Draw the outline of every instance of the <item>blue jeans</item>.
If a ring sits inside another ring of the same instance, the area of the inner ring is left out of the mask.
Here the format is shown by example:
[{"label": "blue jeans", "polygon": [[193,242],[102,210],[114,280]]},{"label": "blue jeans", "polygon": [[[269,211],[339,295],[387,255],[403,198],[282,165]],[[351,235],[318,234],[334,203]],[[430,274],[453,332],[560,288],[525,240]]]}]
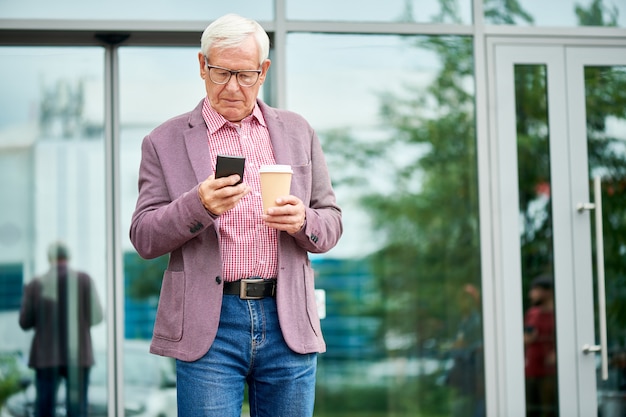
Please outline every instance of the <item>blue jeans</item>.
[{"label": "blue jeans", "polygon": [[278,321],[275,299],[270,297],[259,300],[241,300],[237,295],[224,295],[220,321],[216,338],[208,352],[195,362],[176,361],[177,381],[178,417],[240,417],[246,382],[248,389],[251,417],[311,417],[313,413],[315,392],[315,376],[317,364],[317,353],[300,355],[289,349],[283,338]]}]

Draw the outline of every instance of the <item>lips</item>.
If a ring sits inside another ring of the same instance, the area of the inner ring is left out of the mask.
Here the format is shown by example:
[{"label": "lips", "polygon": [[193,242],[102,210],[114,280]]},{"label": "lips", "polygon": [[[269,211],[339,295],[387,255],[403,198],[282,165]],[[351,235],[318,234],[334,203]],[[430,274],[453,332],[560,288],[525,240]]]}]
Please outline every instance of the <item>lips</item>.
[{"label": "lips", "polygon": [[244,101],[237,99],[225,99],[224,98],[220,99],[220,101],[223,105],[232,106],[238,105],[242,103]]}]

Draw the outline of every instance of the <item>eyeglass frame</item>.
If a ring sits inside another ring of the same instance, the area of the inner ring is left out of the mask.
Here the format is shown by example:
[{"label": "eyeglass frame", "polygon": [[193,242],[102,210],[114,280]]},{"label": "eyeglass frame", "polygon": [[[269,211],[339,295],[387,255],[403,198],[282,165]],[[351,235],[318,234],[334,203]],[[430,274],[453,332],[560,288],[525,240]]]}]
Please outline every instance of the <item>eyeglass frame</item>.
[{"label": "eyeglass frame", "polygon": [[[215,84],[220,85],[227,85],[234,74],[235,78],[239,86],[244,87],[251,87],[255,85],[258,81],[263,71],[262,69],[250,70],[233,70],[226,68],[218,66],[211,65],[208,63],[208,59],[205,55],[205,65],[208,71],[208,75],[210,80]],[[247,85],[242,85],[238,77],[238,74],[244,72],[253,72],[258,74],[257,78],[253,84]],[[210,74],[211,74],[210,70],[213,68],[221,70],[231,73],[225,82],[221,83],[214,81]]]}]

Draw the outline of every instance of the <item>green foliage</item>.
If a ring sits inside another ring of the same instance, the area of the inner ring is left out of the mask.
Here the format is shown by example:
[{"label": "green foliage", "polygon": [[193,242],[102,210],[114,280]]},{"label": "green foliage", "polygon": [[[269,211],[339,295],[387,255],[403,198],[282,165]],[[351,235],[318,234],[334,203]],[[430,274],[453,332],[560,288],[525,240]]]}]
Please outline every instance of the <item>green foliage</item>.
[{"label": "green foliage", "polygon": [[[384,322],[381,345],[390,334],[409,337],[413,343],[398,355],[426,354],[425,343],[434,340],[441,349],[453,337],[466,307],[458,300],[459,289],[466,283],[480,284],[479,224],[477,198],[477,167],[474,122],[473,71],[473,51],[470,37],[443,37],[406,37],[414,46],[432,52],[440,62],[440,70],[427,89],[407,84],[401,93],[380,92],[380,111],[387,136],[385,140],[359,139],[348,129],[327,132],[325,146],[331,164],[341,164],[343,176],[337,183],[365,190],[361,201],[384,245],[365,260],[370,264],[380,296],[368,314],[378,314]],[[622,345],[626,344],[626,305],[622,302],[626,295],[626,266],[624,262],[626,227],[626,168],[623,138],[611,137],[606,127],[610,119],[626,119],[626,72],[623,68],[591,67],[585,71],[589,166],[592,173],[602,173],[605,226],[605,252],[607,276],[609,332]],[[517,123],[518,183],[521,255],[525,280],[552,268],[553,238],[550,195],[551,172],[546,67],[541,65],[518,65],[515,70],[515,90]],[[403,415],[395,406],[406,401],[412,405],[429,401],[417,395],[437,397],[443,390],[424,385],[411,392],[407,385],[396,400],[388,395],[359,388],[319,393],[339,410],[336,415],[384,416]],[[534,22],[515,0],[485,0],[486,19],[493,23]],[[616,11],[607,10],[597,0],[587,9],[575,8],[582,25],[615,26]],[[393,167],[390,180],[393,189],[368,188],[368,174],[380,166]],[[438,415],[434,405],[426,415]],[[413,409],[405,415],[420,415]],[[324,410],[318,416],[334,415]]]},{"label": "green foliage", "polygon": [[26,376],[24,370],[19,365],[17,357],[12,354],[0,354],[0,408],[9,397],[23,389],[23,381]]},{"label": "green foliage", "polygon": [[426,91],[407,86],[403,97],[390,94],[381,95],[381,113],[393,132],[394,149],[401,149],[418,156],[405,165],[397,167],[393,181],[396,186],[392,194],[386,195],[374,192],[364,197],[363,206],[370,212],[376,228],[381,231],[388,244],[371,258],[377,281],[385,301],[385,327],[401,334],[417,335],[417,351],[426,340],[451,338],[455,330],[447,327],[451,315],[457,315],[448,300],[467,282],[479,282],[479,257],[476,157],[473,100],[473,93],[467,89],[468,81],[473,78],[472,39],[464,37],[426,37],[418,39],[416,46],[435,52],[441,63],[441,70]]},{"label": "green foliage", "polygon": [[516,17],[527,23],[533,23],[534,19],[530,14],[524,11],[518,0],[484,0],[484,16],[487,21],[493,24],[516,24]]},{"label": "green foliage", "polygon": [[416,379],[391,381],[387,388],[376,385],[356,385],[344,387],[340,390],[329,389],[318,385],[316,392],[316,404],[315,417],[442,417],[449,416],[449,407],[453,394],[450,389],[437,384],[434,376],[426,376]]},{"label": "green foliage", "polygon": [[611,8],[604,6],[603,0],[594,0],[587,10],[580,5],[576,5],[575,12],[581,26],[603,26],[616,27],[619,11],[616,5]]},{"label": "green foliage", "polygon": [[623,238],[626,234],[626,146],[623,137],[615,137],[608,132],[607,121],[612,120],[626,120],[626,67],[605,67],[597,66],[585,68],[588,152],[589,165],[592,175],[602,175],[602,197],[605,270],[607,294],[607,312],[608,330],[613,342],[626,347],[626,308],[623,301],[626,297],[626,265],[623,261],[626,245]]},{"label": "green foliage", "polygon": [[551,272],[553,258],[552,225],[550,203],[549,199],[541,206],[543,210],[537,210],[537,205],[550,194],[550,160],[547,91],[547,71],[545,65],[515,65],[516,126],[517,135],[518,195],[521,224],[520,241],[522,248],[522,259],[523,275],[528,281],[543,272]]}]

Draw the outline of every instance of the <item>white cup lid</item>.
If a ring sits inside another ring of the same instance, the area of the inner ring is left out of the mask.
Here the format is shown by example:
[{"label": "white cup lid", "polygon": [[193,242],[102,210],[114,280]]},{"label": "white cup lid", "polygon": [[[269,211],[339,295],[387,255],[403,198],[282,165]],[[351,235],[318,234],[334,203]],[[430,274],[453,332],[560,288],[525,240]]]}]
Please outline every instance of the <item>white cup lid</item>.
[{"label": "white cup lid", "polygon": [[292,170],[290,165],[262,165],[259,170],[259,172],[265,172],[284,173],[292,173]]}]

